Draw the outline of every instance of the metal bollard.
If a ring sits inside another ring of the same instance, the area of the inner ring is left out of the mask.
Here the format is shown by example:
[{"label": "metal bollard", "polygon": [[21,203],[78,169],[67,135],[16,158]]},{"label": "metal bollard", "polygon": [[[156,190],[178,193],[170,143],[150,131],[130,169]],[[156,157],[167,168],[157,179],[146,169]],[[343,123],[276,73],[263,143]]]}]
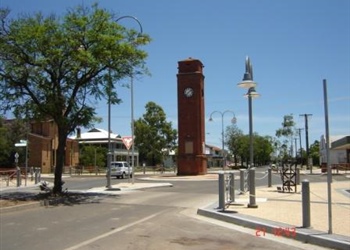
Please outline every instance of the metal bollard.
[{"label": "metal bollard", "polygon": [[233,202],[235,201],[235,192],[234,177],[234,173],[230,173],[230,201]]},{"label": "metal bollard", "polygon": [[38,173],[39,175],[39,169],[37,168],[34,169],[35,177],[35,184],[39,183],[39,178]]},{"label": "metal bollard", "polygon": [[255,183],[255,168],[251,168],[250,170],[249,168],[249,190],[250,192],[249,197],[249,201],[248,208],[258,208],[258,205],[256,203]]},{"label": "metal bollard", "polygon": [[310,221],[310,192],[309,181],[307,180],[303,180],[302,183],[302,208],[303,228],[309,228],[311,224]]},{"label": "metal bollard", "polygon": [[20,168],[17,167],[17,173],[16,171],[17,177],[17,187],[21,186],[21,173]]},{"label": "metal bollard", "polygon": [[268,187],[272,187],[272,169],[270,168],[268,168]]},{"label": "metal bollard", "polygon": [[300,169],[298,166],[296,169],[296,185],[300,185]]},{"label": "metal bollard", "polygon": [[33,167],[30,167],[30,169],[31,181],[33,181],[34,177],[34,172]]},{"label": "metal bollard", "polygon": [[243,169],[240,169],[240,192],[241,194],[245,192],[245,171],[247,170]]},{"label": "metal bollard", "polygon": [[225,209],[225,177],[224,173],[219,173],[219,204],[218,209],[221,209],[223,212]]}]

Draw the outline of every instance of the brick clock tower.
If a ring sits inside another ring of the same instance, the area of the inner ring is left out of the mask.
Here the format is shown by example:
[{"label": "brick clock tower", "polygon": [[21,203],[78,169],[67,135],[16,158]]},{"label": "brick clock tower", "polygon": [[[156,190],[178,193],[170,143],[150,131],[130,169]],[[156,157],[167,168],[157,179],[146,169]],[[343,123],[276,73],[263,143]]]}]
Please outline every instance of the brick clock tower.
[{"label": "brick clock tower", "polygon": [[204,90],[204,85],[203,64],[197,59],[188,58],[188,59],[178,62],[177,87],[178,91],[178,140],[179,144],[178,151],[178,175],[202,175],[207,173],[207,159],[205,155],[205,125]]}]

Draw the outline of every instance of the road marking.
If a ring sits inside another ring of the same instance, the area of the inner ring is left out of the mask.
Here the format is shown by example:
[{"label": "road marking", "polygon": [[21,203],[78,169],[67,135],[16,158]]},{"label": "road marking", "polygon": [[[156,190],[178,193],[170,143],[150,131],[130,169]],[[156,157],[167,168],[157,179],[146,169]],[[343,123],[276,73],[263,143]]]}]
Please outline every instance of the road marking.
[{"label": "road marking", "polygon": [[129,224],[123,226],[112,230],[111,231],[93,238],[86,241],[84,241],[76,245],[65,249],[66,250],[74,250],[79,248],[90,244],[94,242],[109,236],[124,230],[128,228],[136,225],[140,223],[142,223],[155,217],[164,212],[160,212],[155,214],[154,214],[139,220]]}]

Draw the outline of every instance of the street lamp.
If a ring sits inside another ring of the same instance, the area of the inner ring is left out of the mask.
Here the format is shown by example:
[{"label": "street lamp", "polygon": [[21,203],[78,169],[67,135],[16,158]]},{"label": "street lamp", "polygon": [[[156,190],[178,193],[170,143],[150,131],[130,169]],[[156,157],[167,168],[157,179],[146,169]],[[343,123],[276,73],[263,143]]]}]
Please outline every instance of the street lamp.
[{"label": "street lamp", "polygon": [[[111,104],[110,95],[109,93],[108,100],[108,143],[107,164],[107,183],[106,187],[111,189],[111,158],[112,154],[111,149],[111,140],[110,136],[111,130]],[[131,126],[132,138],[134,138],[134,115],[133,110],[134,112],[133,101],[133,79],[132,72],[131,77]],[[130,18],[136,21],[138,24],[140,28],[140,33],[137,35],[140,36],[143,32],[142,25],[136,17],[127,15],[128,16],[122,16],[116,19],[115,21],[117,22],[125,18]],[[132,164],[133,168],[132,169],[134,169],[134,143],[132,143]],[[110,74],[109,75],[109,91],[111,91],[112,85],[112,80]],[[134,184],[134,171],[132,170],[132,178]]]},{"label": "street lamp", "polygon": [[237,120],[234,112],[230,110],[227,110],[223,112],[217,111],[213,111],[210,115],[209,121],[213,121],[212,115],[216,113],[220,114],[221,115],[222,129],[222,150],[223,166],[223,170],[225,170],[226,164],[226,156],[224,150],[224,115],[227,113],[232,113],[233,115],[232,120],[231,118],[231,123],[235,124]]},{"label": "street lamp", "polygon": [[[250,153],[250,159],[248,169],[249,178],[250,182],[250,202],[248,206],[249,207],[251,207],[256,208],[257,206],[255,200],[255,177],[254,170],[251,172],[249,168],[254,167],[254,165],[253,136],[253,126],[252,103],[252,99],[261,96],[256,92],[255,88],[257,84],[257,83],[253,81],[253,71],[251,63],[249,58],[247,55],[245,63],[245,73],[243,79],[239,84],[238,82],[238,87],[247,88],[248,90],[247,94],[244,96],[248,98],[249,118],[249,131],[250,145],[249,149]],[[251,176],[251,173],[253,174],[254,176]]]},{"label": "street lamp", "polygon": [[[131,148],[132,152],[131,154],[132,160],[131,158],[132,172],[132,184],[134,184],[134,179],[135,181],[134,174],[135,166],[134,157],[135,153],[134,142],[134,133],[135,129],[134,122],[134,96],[133,75],[133,71],[130,76],[130,88],[131,94],[130,92],[131,98],[131,135],[132,141]],[[122,19],[126,18],[130,18],[137,22],[139,26],[140,30],[139,34],[138,32],[138,37],[141,37],[143,33],[143,29],[141,24],[139,20],[136,17],[132,16],[123,16],[116,19],[116,23],[117,22]]]},{"label": "street lamp", "polygon": [[250,167],[254,166],[253,159],[254,161],[253,142],[253,125],[252,104],[252,99],[260,96],[255,89],[257,83],[253,81],[253,72],[249,57],[246,57],[245,68],[246,66],[246,71],[244,75],[243,79],[239,84],[238,82],[238,87],[246,88],[249,90],[248,91],[244,96],[248,98],[249,118],[249,127],[250,147],[250,158],[249,167]]}]

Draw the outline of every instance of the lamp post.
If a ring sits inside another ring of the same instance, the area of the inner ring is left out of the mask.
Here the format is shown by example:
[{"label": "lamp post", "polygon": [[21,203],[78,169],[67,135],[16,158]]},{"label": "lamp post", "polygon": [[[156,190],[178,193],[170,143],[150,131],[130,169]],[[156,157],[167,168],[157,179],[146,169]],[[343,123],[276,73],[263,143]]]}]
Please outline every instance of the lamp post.
[{"label": "lamp post", "polygon": [[[135,166],[134,157],[135,153],[134,142],[134,132],[135,128],[134,123],[134,92],[133,79],[134,81],[133,75],[133,71],[130,76],[130,80],[131,108],[131,136],[132,140],[131,151],[132,151],[131,155],[132,159],[131,158],[132,172],[132,184],[134,184],[134,179],[135,181],[134,174]],[[141,37],[143,33],[143,29],[141,24],[139,20],[136,17],[132,16],[123,16],[116,19],[116,23],[117,22],[122,19],[127,18],[128,18],[132,19],[138,23],[140,30],[138,37]]]},{"label": "lamp post", "polygon": [[223,170],[225,170],[226,164],[226,155],[224,149],[224,116],[227,113],[231,113],[233,114],[233,118],[231,120],[232,123],[235,124],[237,119],[236,120],[235,114],[234,112],[230,110],[227,110],[223,112],[217,111],[213,111],[210,115],[209,121],[213,121],[212,115],[216,113],[220,114],[221,115],[222,129],[222,133],[221,131],[222,137],[222,150],[223,166]]},{"label": "lamp post", "polygon": [[[255,88],[257,84],[257,83],[253,81],[253,71],[251,63],[249,57],[246,57],[245,66],[245,73],[243,79],[239,84],[238,82],[238,87],[247,88],[248,90],[247,94],[244,96],[248,98],[249,120],[249,134],[250,142],[249,151],[250,157],[248,169],[250,176],[250,168],[255,166],[254,165],[254,152],[253,145],[254,141],[253,136],[253,124],[252,103],[252,99],[261,96],[256,92]],[[248,206],[249,207],[257,207],[255,200],[255,184],[255,180],[253,180],[254,183],[250,183],[250,187],[254,186],[253,187],[253,191],[251,187],[250,189],[250,202]]]}]

